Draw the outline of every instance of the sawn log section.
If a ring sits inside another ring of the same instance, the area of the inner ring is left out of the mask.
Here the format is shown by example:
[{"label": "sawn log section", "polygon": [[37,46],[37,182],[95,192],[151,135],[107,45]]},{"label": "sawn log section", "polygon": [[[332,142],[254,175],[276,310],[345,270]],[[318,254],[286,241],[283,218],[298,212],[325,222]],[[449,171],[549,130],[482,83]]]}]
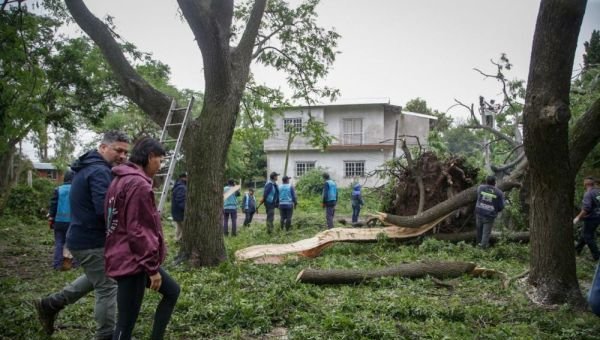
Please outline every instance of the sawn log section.
[{"label": "sawn log section", "polygon": [[370,279],[391,276],[398,276],[408,278],[420,278],[428,275],[440,279],[458,277],[465,274],[471,274],[476,268],[476,264],[468,262],[420,262],[418,263],[409,263],[377,269],[360,270],[354,269],[337,269],[323,270],[307,268],[301,271],[296,278],[296,282],[318,284],[351,284],[364,282]]}]

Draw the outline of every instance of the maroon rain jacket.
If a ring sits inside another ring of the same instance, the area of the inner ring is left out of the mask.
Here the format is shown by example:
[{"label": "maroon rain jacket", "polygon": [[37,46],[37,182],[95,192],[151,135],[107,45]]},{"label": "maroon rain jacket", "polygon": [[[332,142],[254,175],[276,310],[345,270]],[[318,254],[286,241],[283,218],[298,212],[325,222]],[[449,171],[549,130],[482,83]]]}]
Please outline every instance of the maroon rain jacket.
[{"label": "maroon rain jacket", "polygon": [[150,276],[155,274],[165,257],[166,251],[159,213],[156,207],[151,178],[146,175],[141,168],[129,162],[125,164],[113,167],[112,171],[115,176],[106,194],[105,203],[105,210],[107,233],[105,248],[105,267],[106,275],[113,278],[132,275],[144,271]]}]

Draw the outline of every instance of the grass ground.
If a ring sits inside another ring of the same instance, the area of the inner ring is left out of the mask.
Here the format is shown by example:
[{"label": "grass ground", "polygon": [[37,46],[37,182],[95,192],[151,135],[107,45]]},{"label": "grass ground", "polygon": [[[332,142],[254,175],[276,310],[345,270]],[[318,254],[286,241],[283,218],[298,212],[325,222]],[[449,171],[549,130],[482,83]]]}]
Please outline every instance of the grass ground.
[{"label": "grass ground", "polygon": [[[183,266],[173,267],[171,263],[176,250],[173,240],[173,229],[165,222],[165,229],[170,250],[165,269],[181,284],[182,292],[168,331],[168,339],[267,339],[271,338],[314,339],[600,339],[600,319],[591,313],[572,310],[567,306],[543,308],[533,304],[527,299],[522,285],[518,282],[504,290],[499,280],[465,276],[445,282],[452,284],[452,289],[441,287],[429,279],[384,278],[360,285],[317,286],[295,283],[296,274],[304,268],[373,268],[397,263],[424,260],[461,260],[475,262],[482,266],[502,271],[513,277],[528,267],[528,250],[526,245],[501,243],[486,251],[464,243],[452,244],[428,239],[418,245],[399,245],[385,240],[372,244],[339,244],[326,250],[320,258],[292,260],[282,265],[256,265],[229,261],[215,268],[194,269]],[[30,300],[57,290],[80,274],[80,270],[54,272],[50,267],[53,239],[44,221],[25,223],[19,218],[2,218],[0,226],[0,339],[44,339]],[[323,216],[313,213],[297,213],[295,229],[289,233],[279,232],[269,238],[263,223],[241,230],[239,237],[226,239],[230,260],[236,250],[254,244],[290,242],[314,235]],[[89,295],[60,313],[53,339],[90,339],[93,335],[93,296]],[[146,339],[149,334],[154,307],[159,299],[156,293],[148,290],[134,334],[137,339]],[[577,272],[583,287],[589,286],[595,263],[585,257],[578,257]]]}]

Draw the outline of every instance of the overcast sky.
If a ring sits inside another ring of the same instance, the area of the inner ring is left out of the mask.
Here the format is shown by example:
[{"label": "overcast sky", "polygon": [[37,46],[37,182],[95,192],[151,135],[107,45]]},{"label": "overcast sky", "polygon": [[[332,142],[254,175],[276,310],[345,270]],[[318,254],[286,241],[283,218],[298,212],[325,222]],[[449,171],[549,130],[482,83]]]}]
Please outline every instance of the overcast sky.
[{"label": "overcast sky", "polygon": [[[401,1],[385,0],[322,0],[317,9],[320,24],[327,28],[334,28],[342,36],[339,41],[339,55],[325,84],[341,90],[341,101],[389,98],[393,104],[403,105],[409,100],[416,97],[424,98],[432,108],[445,112],[454,102],[454,98],[471,103],[476,103],[480,94],[487,98],[500,97],[500,89],[494,80],[486,80],[472,69],[476,67],[491,72],[495,71],[489,60],[498,58],[501,53],[506,53],[515,67],[507,76],[526,80],[539,1],[531,0],[405,0]],[[149,1],[145,0],[87,0],[86,4],[95,15],[103,19],[108,14],[113,15],[118,34],[171,67],[172,81],[178,88],[204,89],[201,55],[188,24],[179,18],[176,0]],[[584,41],[589,40],[592,30],[600,30],[600,0],[589,0],[581,30],[575,62],[575,71],[581,67]],[[273,87],[285,89],[284,75],[259,67],[253,67],[257,79]],[[466,115],[457,108],[448,113],[462,120]]]},{"label": "overcast sky", "polygon": [[[352,0],[322,0],[317,10],[322,27],[333,28],[342,36],[339,41],[340,53],[325,84],[341,89],[342,100],[347,101],[369,98],[389,98],[393,104],[402,105],[414,97],[425,98],[430,106],[441,111],[448,109],[456,98],[466,102],[476,102],[479,94],[489,98],[499,95],[500,89],[494,80],[486,80],[474,71],[474,67],[493,72],[494,68],[488,60],[498,58],[501,53],[506,53],[515,67],[507,76],[526,80],[539,1],[529,0],[460,0],[450,1],[436,0],[403,1],[383,0],[362,1]],[[177,87],[204,90],[201,56],[188,25],[178,17],[176,0],[153,1],[141,0],[104,0],[86,2],[95,15],[101,17],[112,14],[119,34],[142,50],[153,53],[154,57],[170,65],[172,73],[172,81]],[[589,40],[593,29],[600,30],[600,0],[589,0],[579,40],[575,63],[576,70],[582,65],[583,41]],[[255,66],[254,71],[258,80],[271,86],[286,89],[283,75]]]}]

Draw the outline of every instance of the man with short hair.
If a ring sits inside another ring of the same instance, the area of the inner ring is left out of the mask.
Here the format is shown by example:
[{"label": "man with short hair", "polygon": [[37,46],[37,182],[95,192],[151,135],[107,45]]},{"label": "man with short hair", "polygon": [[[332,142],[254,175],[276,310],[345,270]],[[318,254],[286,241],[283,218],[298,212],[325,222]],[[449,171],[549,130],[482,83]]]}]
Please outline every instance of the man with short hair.
[{"label": "man with short hair", "polygon": [[334,226],[334,220],[335,208],[337,203],[338,197],[337,186],[335,181],[331,180],[329,173],[323,173],[322,176],[325,181],[323,188],[322,201],[322,205],[325,209],[326,215],[327,228],[331,230]]},{"label": "man with short hair", "polygon": [[589,248],[595,261],[600,260],[600,252],[595,240],[596,236],[596,230],[600,224],[600,189],[597,185],[596,180],[592,177],[586,177],[583,182],[585,190],[585,193],[582,202],[582,207],[580,212],[573,221],[575,225],[581,220],[583,220],[584,225],[578,242],[575,248],[577,253],[580,254],[586,244]]},{"label": "man with short hair", "polygon": [[270,235],[272,232],[274,227],[273,223],[274,219],[274,212],[279,203],[279,189],[277,183],[277,181],[279,174],[275,172],[272,172],[269,177],[270,181],[266,183],[263,193],[263,197],[260,203],[262,204],[264,203],[267,216],[266,221],[267,231]]},{"label": "man with short hair", "polygon": [[486,179],[485,184],[481,184],[477,189],[477,201],[475,209],[476,217],[476,223],[477,231],[476,235],[477,239],[477,244],[484,249],[489,247],[489,241],[495,218],[496,218],[498,213],[502,211],[504,207],[504,195],[502,191],[495,187],[496,183],[496,178],[493,176],[487,176]]},{"label": "man with short hair", "polygon": [[186,196],[187,192],[187,173],[183,173],[179,175],[178,179],[174,185],[172,191],[172,197],[171,212],[174,223],[176,228],[175,237],[176,242],[180,242],[182,237],[182,226],[184,218]]},{"label": "man with short hair", "polygon": [[287,232],[291,229],[291,223],[292,219],[293,211],[297,204],[297,199],[295,191],[293,187],[289,183],[289,177],[285,175],[282,179],[283,184],[279,187],[279,196],[280,226],[283,231],[284,227]]},{"label": "man with short hair", "polygon": [[68,305],[74,303],[92,291],[96,292],[94,314],[97,325],[95,339],[111,339],[115,328],[117,284],[105,275],[104,250],[106,235],[106,229],[104,211],[104,199],[112,178],[111,168],[126,161],[129,148],[129,139],[125,134],[115,131],[105,133],[98,149],[87,152],[74,162],[71,168],[75,173],[73,178],[70,192],[71,222],[67,233],[66,244],[75,259],[84,270],[84,274],[79,277],[60,291],[44,298],[35,300],[34,304],[45,332],[51,335],[54,331],[54,322],[58,312]]}]

